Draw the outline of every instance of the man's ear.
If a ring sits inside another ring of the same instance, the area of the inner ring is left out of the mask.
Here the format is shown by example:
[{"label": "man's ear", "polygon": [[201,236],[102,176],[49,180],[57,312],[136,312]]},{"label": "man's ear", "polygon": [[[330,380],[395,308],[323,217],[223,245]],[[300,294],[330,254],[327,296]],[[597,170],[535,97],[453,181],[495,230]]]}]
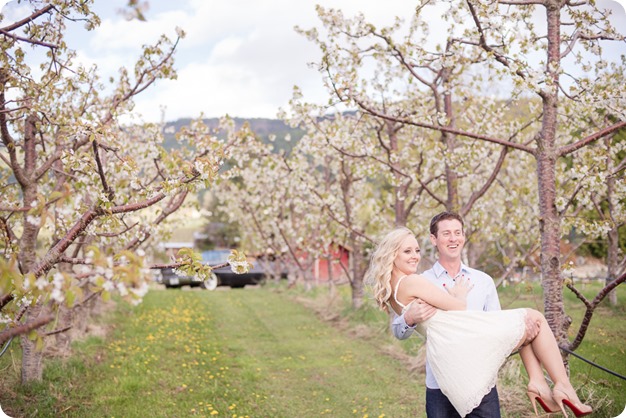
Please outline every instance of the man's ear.
[{"label": "man's ear", "polygon": [[432,247],[436,247],[436,236],[432,234],[429,235],[431,243],[434,246]]}]

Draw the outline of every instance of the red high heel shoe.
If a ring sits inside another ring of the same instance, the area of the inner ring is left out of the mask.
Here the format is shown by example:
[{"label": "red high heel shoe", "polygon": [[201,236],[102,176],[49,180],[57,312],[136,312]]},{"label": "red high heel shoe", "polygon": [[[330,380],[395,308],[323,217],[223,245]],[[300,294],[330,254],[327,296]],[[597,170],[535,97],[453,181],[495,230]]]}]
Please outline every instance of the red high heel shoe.
[{"label": "red high heel shoe", "polygon": [[529,385],[527,390],[527,394],[531,402],[534,409],[535,415],[538,416],[536,402],[539,402],[540,405],[546,413],[553,413],[559,411],[559,406],[554,400],[551,395],[546,396],[542,396],[541,392],[533,386]]},{"label": "red high heel shoe", "polygon": [[591,406],[580,403],[576,403],[571,400],[569,395],[565,392],[559,389],[553,389],[553,398],[558,405],[565,416],[567,417],[567,414],[565,410],[564,405],[568,406],[572,411],[577,418],[591,414],[593,410]]}]

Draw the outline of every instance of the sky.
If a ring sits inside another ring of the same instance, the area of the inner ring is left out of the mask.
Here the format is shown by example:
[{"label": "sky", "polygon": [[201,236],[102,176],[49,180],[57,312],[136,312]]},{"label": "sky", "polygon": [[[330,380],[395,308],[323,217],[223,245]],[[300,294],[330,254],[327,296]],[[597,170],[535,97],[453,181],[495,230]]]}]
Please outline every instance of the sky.
[{"label": "sky", "polygon": [[[188,35],[179,43],[175,65],[179,79],[172,81],[162,81],[137,97],[135,110],[149,121],[158,121],[163,116],[167,122],[184,117],[218,117],[226,115],[248,118],[275,118],[280,108],[287,109],[295,85],[300,88],[308,102],[325,103],[328,97],[323,86],[322,75],[307,64],[319,58],[320,52],[316,45],[294,30],[295,25],[306,29],[322,26],[314,7],[318,3],[327,8],[337,8],[350,18],[359,12],[378,27],[391,24],[395,16],[405,17],[407,22],[414,12],[416,0],[148,0],[149,8],[145,11],[146,21],[126,20],[120,12],[129,0],[97,0],[93,7],[102,19],[102,24],[95,31],[87,32],[78,27],[69,32],[68,45],[78,52],[78,60],[88,66],[95,63],[104,77],[115,76],[122,65],[132,68],[140,53],[142,45],[154,43],[162,33],[175,39],[176,27],[182,28]],[[599,0],[613,10],[618,28],[626,28],[625,0]],[[9,17],[20,15],[17,1],[0,1],[0,6],[7,19],[0,23],[0,28],[9,23]],[[623,42],[617,53],[626,53]]]}]

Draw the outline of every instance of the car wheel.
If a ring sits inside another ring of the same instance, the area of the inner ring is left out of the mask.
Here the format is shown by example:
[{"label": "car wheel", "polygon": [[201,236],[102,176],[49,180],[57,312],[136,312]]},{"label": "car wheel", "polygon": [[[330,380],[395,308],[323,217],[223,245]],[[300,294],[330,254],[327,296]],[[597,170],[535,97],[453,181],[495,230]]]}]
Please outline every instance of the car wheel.
[{"label": "car wheel", "polygon": [[218,287],[219,283],[219,280],[215,273],[211,273],[208,279],[207,279],[202,283],[202,287],[205,289],[210,290],[214,290]]}]

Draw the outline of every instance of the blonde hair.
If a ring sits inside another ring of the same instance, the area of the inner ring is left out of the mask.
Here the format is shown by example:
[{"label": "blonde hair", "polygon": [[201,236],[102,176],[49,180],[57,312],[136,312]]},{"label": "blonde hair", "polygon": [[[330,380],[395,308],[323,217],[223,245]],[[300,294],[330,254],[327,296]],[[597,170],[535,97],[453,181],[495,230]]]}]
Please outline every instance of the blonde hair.
[{"label": "blonde hair", "polygon": [[402,241],[409,236],[414,236],[413,232],[405,227],[398,227],[386,234],[380,242],[372,254],[369,267],[365,275],[365,280],[372,288],[375,300],[379,308],[387,312],[389,311],[388,303],[392,294],[391,281],[391,275],[394,261],[397,255]]}]

